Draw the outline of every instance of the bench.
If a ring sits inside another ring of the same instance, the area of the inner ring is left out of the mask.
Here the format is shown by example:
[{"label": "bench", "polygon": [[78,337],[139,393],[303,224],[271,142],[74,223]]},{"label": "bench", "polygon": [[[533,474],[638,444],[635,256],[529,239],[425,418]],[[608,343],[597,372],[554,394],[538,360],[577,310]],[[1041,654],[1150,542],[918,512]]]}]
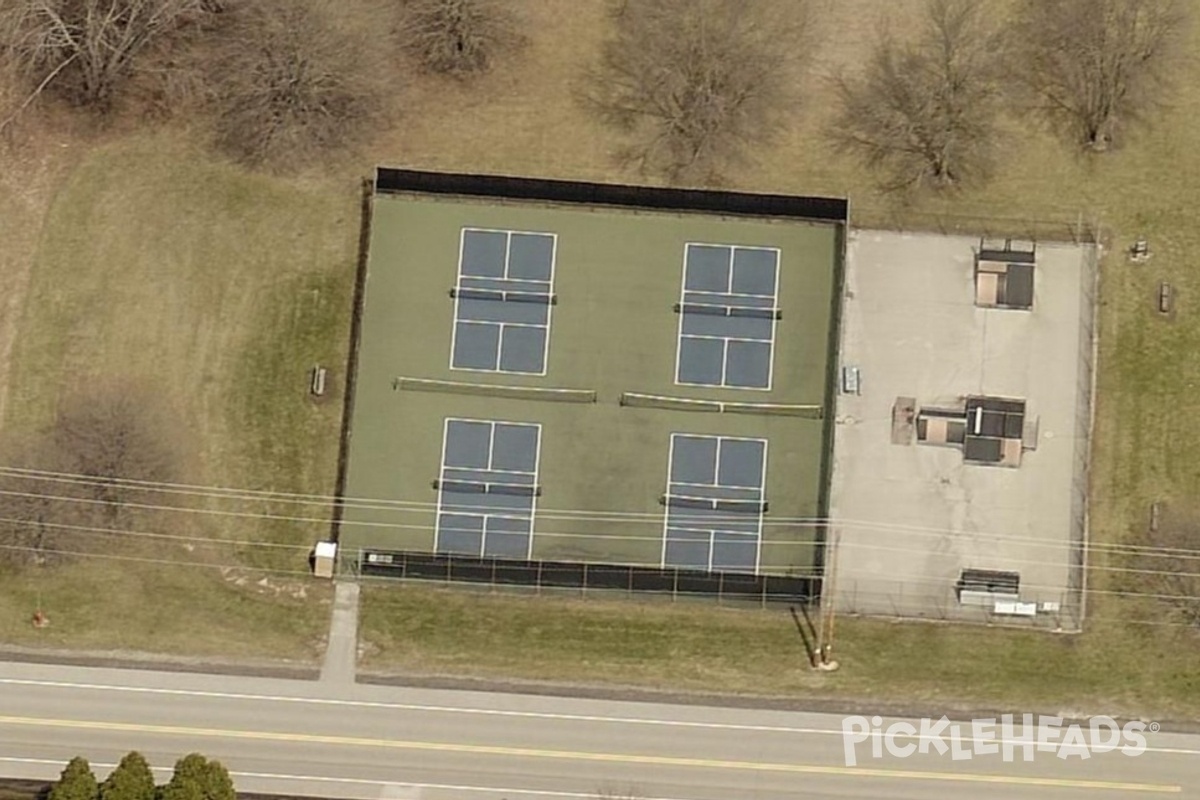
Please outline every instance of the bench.
[{"label": "bench", "polygon": [[1174,291],[1172,286],[1168,283],[1164,281],[1159,283],[1158,296],[1158,309],[1160,313],[1165,314],[1170,313],[1173,307],[1173,299]]},{"label": "bench", "polygon": [[1136,263],[1143,263],[1149,260],[1150,255],[1148,241],[1144,238],[1138,238],[1131,247],[1129,252],[1131,260]]},{"label": "bench", "polygon": [[327,370],[319,365],[315,365],[311,372],[310,392],[314,396],[319,397],[324,395],[326,387]]}]

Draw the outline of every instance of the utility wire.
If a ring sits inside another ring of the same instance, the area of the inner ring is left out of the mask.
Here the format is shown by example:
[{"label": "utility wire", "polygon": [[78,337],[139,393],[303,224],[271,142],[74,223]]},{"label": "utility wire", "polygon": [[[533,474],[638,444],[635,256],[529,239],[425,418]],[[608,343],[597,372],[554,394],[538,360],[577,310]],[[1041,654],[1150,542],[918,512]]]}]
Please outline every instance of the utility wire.
[{"label": "utility wire", "polygon": [[[838,545],[842,548],[898,552],[910,552],[909,548],[891,547],[886,544],[856,541],[846,535],[846,530],[862,529],[867,532],[901,533],[905,535],[939,539],[971,539],[989,543],[1012,542],[1035,545],[1040,549],[1052,551],[1076,551],[1083,547],[1069,542],[1047,542],[1027,537],[1007,537],[958,531],[937,532],[924,529],[912,529],[897,525],[835,521],[835,525],[843,529]],[[267,513],[181,507],[138,503],[109,499],[43,495],[31,492],[15,492],[0,490],[0,496],[13,496],[70,503],[178,513],[212,515],[242,519],[266,519],[290,522],[329,525],[330,519],[318,517],[300,517]],[[662,542],[662,533],[639,535],[628,530],[587,532],[539,529],[534,533],[540,538]],[[1172,548],[1134,547],[1131,552],[1119,545],[1106,551],[1118,554],[1200,561],[1200,551]],[[393,530],[433,531],[431,524],[342,520],[342,528],[359,527]],[[1187,576],[1195,574],[1178,570],[1157,570],[1146,567],[1125,566],[1094,563],[1088,566],[1092,571],[1143,574],[1169,574]],[[1059,567],[1062,562],[1027,558],[1008,559],[1013,563]],[[247,546],[259,544],[249,540],[229,540],[214,536],[213,541],[238,541]],[[19,524],[37,522],[16,518],[3,518],[8,522]],[[661,514],[654,524],[657,528],[663,524]],[[556,519],[547,515],[537,514],[539,519]],[[1091,551],[1104,550],[1097,546],[1088,546]],[[565,516],[557,519],[570,521],[573,517]],[[191,537],[198,541],[209,537]],[[744,521],[744,517],[735,517],[739,521]]]},{"label": "utility wire", "polygon": [[[254,502],[292,502],[315,505],[428,514],[439,511],[439,503],[430,501],[386,501],[346,499],[341,502],[330,496],[295,494],[104,478],[92,476],[0,467],[0,475],[92,486],[121,486],[159,492]],[[970,538],[985,541],[1025,543],[1051,549],[1077,549],[1078,545],[1068,542],[1049,542],[1039,537],[1011,535],[985,531],[970,531],[833,517],[763,517],[763,527],[814,527],[837,526],[843,528],[958,538]],[[330,524],[330,518],[177,506],[0,490],[0,494],[77,503],[116,504],[131,508],[308,523]],[[664,512],[601,512],[581,510],[559,510],[537,508],[537,518],[544,520],[662,524]],[[1094,542],[1087,544],[1090,553],[1141,554],[1200,559],[1200,548],[1187,548]],[[428,528],[389,522],[343,519],[340,524],[345,527]],[[729,515],[728,520],[745,521],[745,516]],[[503,513],[504,509],[494,509],[493,513]],[[635,538],[618,535],[612,538]]]},{"label": "utility wire", "polygon": [[[24,545],[0,545],[0,550],[30,552],[68,556],[74,558],[95,559],[167,567],[191,567],[213,569],[226,572],[239,571],[281,576],[309,577],[311,573],[306,570],[295,570],[267,567],[246,566],[246,565],[145,557],[62,549],[46,550]],[[1150,620],[1126,619],[1122,623],[1162,627],[1195,629],[1195,624],[1165,620]],[[1113,596],[1178,601],[1179,597],[1171,595],[1159,595],[1147,593],[1103,591],[1089,590],[1089,593],[1107,594]],[[1008,627],[1019,630],[1034,630],[1027,626],[1016,624],[997,623],[993,621],[956,620],[964,624]],[[865,614],[852,611],[841,611],[840,616],[855,616],[869,618],[892,618],[892,615],[876,614]],[[860,592],[859,595],[892,596],[887,593]]]},{"label": "utility wire", "polygon": [[[119,528],[88,526],[0,516],[0,523],[48,528],[100,536],[114,536],[171,540],[211,546],[224,546],[270,548],[310,552],[311,545],[281,543],[219,537],[188,536]],[[610,539],[622,542],[640,541],[661,543],[662,536],[639,536],[618,534],[595,534],[567,531],[539,530],[535,533],[539,538],[558,539]],[[1090,567],[1093,572],[1110,572],[1140,575],[1152,575],[1179,578],[1200,578],[1200,571],[1194,572],[1105,565],[1101,564]],[[907,548],[842,540],[838,546],[842,549],[904,553],[911,551]],[[1057,568],[1062,566],[1061,562],[1017,557],[1005,560],[1010,564]],[[389,527],[428,532],[429,526],[416,524],[393,524]]]}]

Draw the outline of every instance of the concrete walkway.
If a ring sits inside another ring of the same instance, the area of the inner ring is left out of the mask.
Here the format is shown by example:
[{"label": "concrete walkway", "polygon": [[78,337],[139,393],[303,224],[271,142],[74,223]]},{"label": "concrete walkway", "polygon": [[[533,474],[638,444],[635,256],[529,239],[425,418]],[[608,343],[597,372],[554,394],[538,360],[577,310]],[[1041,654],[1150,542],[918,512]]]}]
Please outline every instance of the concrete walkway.
[{"label": "concrete walkway", "polygon": [[338,683],[354,683],[356,678],[357,654],[357,634],[359,599],[359,584],[350,582],[338,582],[335,586],[335,594],[328,643],[320,677],[321,682]]}]

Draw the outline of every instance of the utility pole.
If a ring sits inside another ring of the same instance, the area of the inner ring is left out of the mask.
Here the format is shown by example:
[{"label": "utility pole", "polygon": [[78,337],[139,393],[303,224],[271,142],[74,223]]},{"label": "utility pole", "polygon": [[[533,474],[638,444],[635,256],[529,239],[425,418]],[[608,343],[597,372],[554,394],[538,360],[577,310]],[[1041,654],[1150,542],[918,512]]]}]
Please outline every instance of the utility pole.
[{"label": "utility pole", "polygon": [[827,545],[830,554],[825,566],[826,577],[822,584],[822,592],[821,625],[817,636],[818,660],[817,669],[829,671],[836,670],[839,664],[830,658],[833,647],[835,612],[834,608],[836,595],[837,558],[840,535],[840,527],[831,524],[827,529],[831,533]]}]

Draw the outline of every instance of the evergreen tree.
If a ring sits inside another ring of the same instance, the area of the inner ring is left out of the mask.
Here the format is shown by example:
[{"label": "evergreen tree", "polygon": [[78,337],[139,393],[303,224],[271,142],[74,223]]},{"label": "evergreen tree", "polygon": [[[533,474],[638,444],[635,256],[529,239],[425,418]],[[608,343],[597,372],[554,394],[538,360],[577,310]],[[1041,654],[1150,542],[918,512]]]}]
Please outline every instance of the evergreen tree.
[{"label": "evergreen tree", "polygon": [[99,800],[155,800],[156,790],[153,774],[147,761],[140,753],[133,751],[125,756],[100,787]]},{"label": "evergreen tree", "polygon": [[49,800],[98,800],[99,794],[99,788],[97,780],[91,769],[90,765],[85,758],[77,756],[68,763],[62,772],[59,780],[52,788],[49,794]]},{"label": "evergreen tree", "polygon": [[160,800],[236,800],[236,793],[227,769],[218,761],[210,761],[200,754],[192,753],[176,762],[173,775],[168,784],[163,787],[160,793]]}]

